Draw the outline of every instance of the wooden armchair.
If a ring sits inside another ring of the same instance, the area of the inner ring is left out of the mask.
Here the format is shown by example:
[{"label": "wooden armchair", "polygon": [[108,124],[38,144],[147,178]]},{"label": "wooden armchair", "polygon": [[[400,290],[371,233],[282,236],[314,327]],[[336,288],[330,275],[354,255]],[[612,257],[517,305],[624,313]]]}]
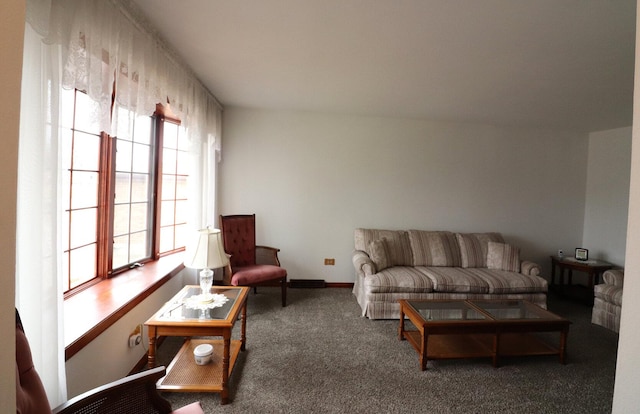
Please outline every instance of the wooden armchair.
[{"label": "wooden armchair", "polygon": [[276,283],[281,286],[282,307],[286,307],[287,271],[281,267],[277,254],[279,249],[267,246],[256,245],[255,226],[255,214],[250,215],[236,215],[220,216],[220,226],[222,233],[225,252],[230,256],[230,263],[225,270],[223,282],[225,285],[244,286],[256,287],[262,285],[272,285]]}]

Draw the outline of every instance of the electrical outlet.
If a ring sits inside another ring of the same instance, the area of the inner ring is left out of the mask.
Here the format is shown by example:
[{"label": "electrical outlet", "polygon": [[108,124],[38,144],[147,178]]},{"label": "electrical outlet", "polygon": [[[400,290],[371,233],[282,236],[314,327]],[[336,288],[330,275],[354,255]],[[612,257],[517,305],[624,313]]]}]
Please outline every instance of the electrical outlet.
[{"label": "electrical outlet", "polygon": [[142,330],[143,326],[144,325],[140,324],[136,326],[136,327],[131,333],[129,337],[129,347],[132,348],[142,343]]},{"label": "electrical outlet", "polygon": [[333,258],[325,258],[324,261],[324,265],[335,265],[335,259]]}]

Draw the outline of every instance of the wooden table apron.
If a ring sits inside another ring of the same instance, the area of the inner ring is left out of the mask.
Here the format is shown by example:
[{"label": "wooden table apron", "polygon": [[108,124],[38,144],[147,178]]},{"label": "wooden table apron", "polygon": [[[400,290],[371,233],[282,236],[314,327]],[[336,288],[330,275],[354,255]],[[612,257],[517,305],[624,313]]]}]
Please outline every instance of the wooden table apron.
[{"label": "wooden table apron", "polygon": [[146,325],[148,329],[149,346],[148,357],[148,364],[149,368],[155,367],[156,344],[157,338],[165,336],[182,336],[186,337],[209,336],[222,336],[224,345],[223,354],[222,382],[221,403],[225,405],[228,401],[228,389],[230,354],[230,347],[233,327],[240,313],[242,314],[241,331],[241,350],[244,351],[246,346],[246,329],[247,305],[246,301],[249,288],[243,287],[237,297],[234,306],[230,312],[229,317],[225,320],[204,320],[182,321],[171,321],[153,322],[147,321]]}]

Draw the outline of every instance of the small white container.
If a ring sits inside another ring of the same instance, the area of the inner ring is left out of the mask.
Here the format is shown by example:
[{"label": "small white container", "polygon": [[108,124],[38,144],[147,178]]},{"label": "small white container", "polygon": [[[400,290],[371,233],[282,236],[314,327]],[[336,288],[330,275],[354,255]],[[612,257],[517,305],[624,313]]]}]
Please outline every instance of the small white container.
[{"label": "small white container", "polygon": [[195,361],[197,365],[205,365],[209,363],[212,359],[213,350],[213,346],[210,344],[202,344],[197,346],[194,350],[194,355]]}]

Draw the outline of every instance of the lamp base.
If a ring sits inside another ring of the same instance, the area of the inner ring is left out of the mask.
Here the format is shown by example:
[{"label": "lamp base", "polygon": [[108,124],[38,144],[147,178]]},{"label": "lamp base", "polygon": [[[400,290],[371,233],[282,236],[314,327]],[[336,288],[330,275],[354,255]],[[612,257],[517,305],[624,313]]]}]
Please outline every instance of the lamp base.
[{"label": "lamp base", "polygon": [[213,270],[206,268],[201,270],[200,275],[199,283],[201,288],[202,294],[202,299],[209,299],[211,296],[210,292],[213,282]]}]

